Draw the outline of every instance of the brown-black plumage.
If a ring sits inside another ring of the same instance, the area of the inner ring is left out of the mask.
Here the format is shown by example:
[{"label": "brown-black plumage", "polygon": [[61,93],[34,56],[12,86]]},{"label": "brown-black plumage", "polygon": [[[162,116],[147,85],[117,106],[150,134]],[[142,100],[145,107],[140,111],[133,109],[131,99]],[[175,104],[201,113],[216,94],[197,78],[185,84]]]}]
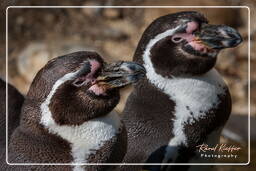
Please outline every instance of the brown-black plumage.
[{"label": "brown-black plumage", "polygon": [[[192,123],[188,120],[180,122],[180,126],[185,125],[181,130],[186,138],[186,142],[173,146],[168,145],[175,136],[174,126],[174,122],[179,116],[176,115],[176,107],[180,108],[181,100],[178,104],[175,98],[166,92],[174,94],[176,90],[169,89],[165,86],[171,84],[171,80],[176,80],[183,79],[199,81],[205,77],[215,64],[219,50],[229,47],[233,47],[237,45],[242,41],[238,32],[227,26],[209,25],[207,19],[201,14],[197,12],[189,11],[187,12],[181,12],[160,17],[153,21],[145,30],[139,42],[133,58],[135,61],[144,65],[147,71],[147,78],[138,82],[128,99],[123,114],[123,120],[126,126],[128,134],[128,151],[124,159],[125,163],[160,163],[164,162],[187,163],[195,156],[196,146],[206,141],[211,133],[222,128],[230,115],[231,107],[231,100],[228,88],[224,85],[214,85],[215,89],[220,89],[224,92],[221,95],[215,94],[218,104],[210,103],[212,107],[205,112],[201,111],[195,113],[189,104],[182,109],[188,113],[187,119],[192,118]],[[153,171],[176,169],[171,167],[151,166],[122,166],[121,171],[137,171],[141,169]],[[166,156],[168,150],[173,152],[166,162]],[[231,35],[227,36],[219,32],[221,29]],[[194,92],[187,91],[184,97],[190,96]],[[197,117],[201,112],[204,113],[204,117],[198,119]],[[168,30],[174,30],[172,34],[168,35]],[[213,44],[222,45],[217,48]],[[227,41],[226,44],[221,41]],[[177,140],[180,137],[176,136]],[[148,62],[151,61],[152,65]],[[208,36],[208,39],[204,38]]]},{"label": "brown-black plumage", "polygon": [[[10,163],[74,163],[79,159],[78,163],[109,163],[121,162],[126,150],[126,136],[125,127],[119,121],[116,114],[112,114],[112,111],[119,101],[119,88],[136,81],[143,75],[144,68],[135,63],[123,62],[114,65],[115,70],[108,69],[108,76],[103,77],[99,80],[96,79],[105,73],[105,66],[108,66],[96,52],[81,51],[58,57],[50,61],[38,72],[31,85],[22,108],[20,123],[11,136],[8,151],[9,152],[8,159]],[[72,170],[77,167],[77,169],[98,171],[113,168],[110,166],[102,166],[98,165],[94,166],[34,166],[9,166],[1,165],[0,170],[20,170],[24,169],[29,170]],[[86,127],[89,122],[92,127]],[[88,147],[97,147],[95,150]],[[110,130],[104,134],[105,129]],[[100,142],[95,141],[102,138]],[[95,119],[93,123],[89,121]],[[93,133],[98,130],[98,134]],[[105,137],[110,138],[105,140]],[[87,158],[86,153],[89,153]]]}]

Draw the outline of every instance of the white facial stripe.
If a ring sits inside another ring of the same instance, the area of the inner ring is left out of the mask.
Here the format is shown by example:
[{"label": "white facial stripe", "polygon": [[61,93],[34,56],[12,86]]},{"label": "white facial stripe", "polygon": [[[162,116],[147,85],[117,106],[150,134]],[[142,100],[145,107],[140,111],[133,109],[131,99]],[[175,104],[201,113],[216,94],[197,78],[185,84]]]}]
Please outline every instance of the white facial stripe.
[{"label": "white facial stripe", "polygon": [[49,108],[49,105],[51,101],[51,99],[55,93],[59,86],[60,86],[67,81],[74,79],[76,79],[75,78],[79,71],[74,72],[70,73],[69,73],[63,76],[63,77],[56,81],[46,99],[41,105],[41,110],[42,114],[41,121],[40,120],[41,124],[42,124],[47,127],[55,124],[55,122],[52,117],[52,115]]},{"label": "white facial stripe", "polygon": [[[151,39],[146,48],[143,55],[143,59],[145,60],[147,55],[149,58],[150,54],[150,51],[155,44],[162,39],[169,36],[173,35],[180,27],[180,26],[175,27],[177,28],[166,30],[165,32],[158,34],[155,38]],[[145,61],[145,64],[148,64],[150,65],[151,62],[147,62],[147,63]],[[150,67],[152,67],[151,65]]]},{"label": "white facial stripe", "polygon": [[[113,111],[107,115],[103,117],[99,117],[88,121],[78,126],[64,126],[66,125],[61,126],[56,123],[53,118],[49,106],[51,99],[55,93],[58,88],[64,83],[69,80],[75,79],[76,74],[80,71],[77,71],[72,73],[68,73],[58,80],[57,80],[49,94],[44,102],[40,105],[42,115],[40,122],[50,133],[59,135],[59,136],[68,141],[72,145],[72,149],[73,163],[87,163],[87,159],[91,153],[93,154],[104,145],[105,142],[109,140],[116,135],[121,127],[120,117]],[[83,166],[75,166],[73,170],[83,170]]]},{"label": "white facial stripe", "polygon": [[[143,55],[144,65],[147,71],[146,75],[149,81],[163,92],[169,96],[171,100],[175,101],[175,119],[173,123],[173,131],[174,137],[169,141],[169,146],[176,146],[182,144],[187,145],[187,139],[184,133],[184,125],[185,123],[189,124],[193,123],[206,115],[206,112],[210,109],[215,107],[219,104],[219,100],[218,95],[224,94],[226,85],[225,84],[221,77],[215,69],[210,70],[209,72],[203,75],[199,76],[188,77],[178,78],[174,78],[169,79],[157,74],[155,71],[150,58],[150,51],[154,44],[163,38],[170,35],[175,32],[175,28],[174,30],[170,30],[160,34],[150,41],[145,50]],[[166,158],[163,162],[167,161],[171,154],[170,155],[167,148]],[[190,112],[193,112],[193,116],[192,116]]]},{"label": "white facial stripe", "polygon": [[179,26],[173,29],[171,29],[157,35],[156,37],[149,41],[148,45],[147,45],[145,50],[143,54],[144,66],[146,68],[147,72],[147,74],[150,73],[155,72],[150,58],[150,51],[155,44],[162,39],[168,36],[170,36],[174,34],[180,27]]}]

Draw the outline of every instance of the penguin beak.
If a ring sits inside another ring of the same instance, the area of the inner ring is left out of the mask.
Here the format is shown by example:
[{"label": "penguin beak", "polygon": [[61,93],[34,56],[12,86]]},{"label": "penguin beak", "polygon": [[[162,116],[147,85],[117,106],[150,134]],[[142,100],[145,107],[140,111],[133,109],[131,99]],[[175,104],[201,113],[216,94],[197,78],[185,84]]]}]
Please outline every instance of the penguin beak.
[{"label": "penguin beak", "polygon": [[226,48],[230,48],[234,47],[238,45],[242,42],[242,38],[240,34],[234,28],[224,25],[213,25],[204,23],[201,25],[201,29],[200,29],[194,33],[195,36],[198,41],[198,43],[202,44],[206,46],[210,49],[216,49],[218,50]]},{"label": "penguin beak", "polygon": [[119,88],[123,87],[129,84],[135,83],[144,76],[146,72],[144,67],[141,65],[137,63],[133,62],[126,62],[120,61],[122,62],[118,62],[109,64],[104,64],[101,74],[98,76],[96,81],[99,86],[103,86],[108,89]]}]

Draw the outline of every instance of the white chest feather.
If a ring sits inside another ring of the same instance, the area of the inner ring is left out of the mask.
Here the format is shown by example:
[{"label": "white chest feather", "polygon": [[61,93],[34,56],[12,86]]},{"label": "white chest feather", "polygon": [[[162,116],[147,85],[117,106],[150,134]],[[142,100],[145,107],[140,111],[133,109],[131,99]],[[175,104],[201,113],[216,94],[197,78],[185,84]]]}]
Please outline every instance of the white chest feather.
[{"label": "white chest feather", "polygon": [[[174,101],[176,105],[175,110],[177,117],[181,117],[185,115],[189,116],[190,111],[193,112],[193,118],[197,119],[203,116],[209,109],[213,108],[219,104],[219,100],[218,95],[225,93],[225,84],[215,69],[212,70],[205,74],[201,76],[196,77],[178,78],[167,79],[160,76],[155,73],[148,72],[147,75],[151,83],[152,83],[162,91],[166,94]],[[193,122],[193,120],[188,120],[188,122]]]},{"label": "white chest feather", "polygon": [[174,130],[173,130],[175,137],[171,144],[183,143],[186,144],[186,138],[183,132],[183,125],[186,123],[190,124],[199,119],[204,117],[209,110],[217,107],[220,102],[218,95],[221,95],[225,93],[225,84],[215,69],[213,69],[205,74],[199,77],[181,78],[177,78],[167,79],[160,76],[155,73],[149,72],[148,71],[147,76],[152,84],[153,84],[170,97],[175,103],[175,113]]},{"label": "white chest feather", "polygon": [[[41,106],[41,110],[42,114],[40,123],[51,133],[58,135],[67,141],[71,144],[72,148],[73,163],[79,164],[88,163],[87,160],[89,155],[93,154],[104,145],[105,142],[116,136],[121,126],[120,118],[117,113],[113,111],[105,116],[92,119],[78,126],[74,126],[58,125],[54,120],[51,112],[49,108],[50,101],[56,90],[59,86],[68,80],[72,79],[72,77],[77,73],[69,73],[64,76],[57,81],[54,85],[51,91],[44,102],[43,102]],[[75,166],[73,170],[83,170],[82,166]]]},{"label": "white chest feather", "polygon": [[[209,72],[201,76],[196,77],[178,78],[174,78],[168,79],[156,74],[152,68],[145,65],[147,72],[147,77],[153,85],[154,85],[167,95],[169,96],[169,98],[175,102],[175,112],[174,110],[175,118],[173,124],[173,131],[174,136],[169,142],[168,147],[176,146],[182,144],[187,145],[187,138],[184,132],[184,124],[191,124],[197,120],[206,116],[207,112],[211,109],[216,108],[220,102],[218,95],[221,95],[225,93],[226,86],[224,82],[221,78],[218,73],[215,69],[210,70]],[[176,153],[171,150],[173,148],[167,148],[166,154],[163,163],[168,161],[169,157],[175,157]],[[214,137],[217,139],[219,137]]]}]

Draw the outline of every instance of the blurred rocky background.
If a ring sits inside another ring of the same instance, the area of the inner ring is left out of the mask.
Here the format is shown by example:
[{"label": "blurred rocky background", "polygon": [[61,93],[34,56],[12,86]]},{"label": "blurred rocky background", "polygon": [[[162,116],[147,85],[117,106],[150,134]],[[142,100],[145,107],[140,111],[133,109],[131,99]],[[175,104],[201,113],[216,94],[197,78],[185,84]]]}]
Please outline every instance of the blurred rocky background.
[{"label": "blurred rocky background", "polygon": [[[239,158],[230,162],[242,162],[246,163],[248,160],[248,93],[248,36],[251,35],[251,116],[252,134],[251,138],[253,146],[251,152],[254,157],[256,153],[255,147],[256,135],[255,129],[256,105],[256,69],[254,68],[256,63],[256,50],[255,46],[256,34],[255,11],[256,5],[256,1],[251,0],[214,0],[216,1],[194,0],[189,1],[185,0],[176,1],[170,0],[155,1],[149,0],[133,0],[129,1],[121,0],[108,0],[104,1],[96,0],[92,1],[86,0],[78,0],[74,1],[64,0],[60,2],[49,0],[44,0],[38,1],[32,0],[20,1],[6,1],[2,2],[0,7],[3,14],[7,6],[13,5],[17,6],[22,5],[60,5],[64,6],[71,5],[95,6],[102,5],[171,5],[180,6],[184,5],[215,6],[248,5],[251,9],[251,31],[248,35],[248,8],[242,8],[178,8],[75,8],[8,8],[8,76],[9,82],[19,89],[25,95],[27,92],[30,84],[38,70],[45,65],[47,61],[54,57],[81,50],[95,50],[103,56],[106,61],[121,60],[131,60],[141,35],[146,27],[157,17],[171,13],[187,10],[194,10],[202,12],[208,18],[211,23],[228,25],[238,29],[245,41],[236,48],[224,50],[219,56],[216,67],[223,76],[229,87],[231,92],[233,103],[233,108],[230,120],[223,133],[222,143],[234,143],[242,147],[242,152],[239,152]],[[0,46],[0,76],[4,79],[6,73],[5,54],[5,14],[1,15],[0,22],[1,27]],[[255,164],[248,167],[234,166],[217,167],[219,171],[255,170]],[[118,105],[117,109],[120,113],[131,90],[131,88],[123,90],[121,103]]]}]

